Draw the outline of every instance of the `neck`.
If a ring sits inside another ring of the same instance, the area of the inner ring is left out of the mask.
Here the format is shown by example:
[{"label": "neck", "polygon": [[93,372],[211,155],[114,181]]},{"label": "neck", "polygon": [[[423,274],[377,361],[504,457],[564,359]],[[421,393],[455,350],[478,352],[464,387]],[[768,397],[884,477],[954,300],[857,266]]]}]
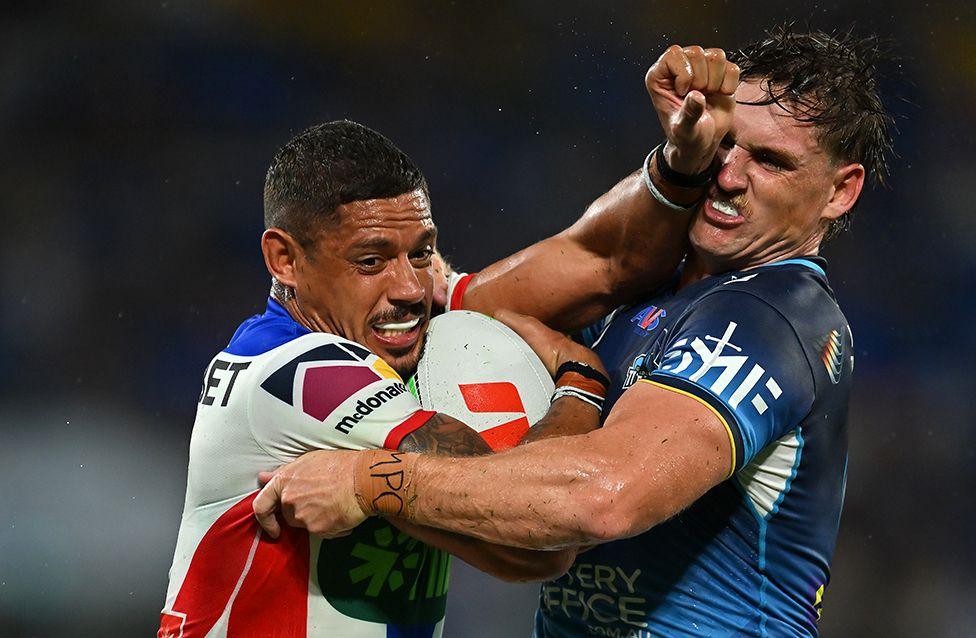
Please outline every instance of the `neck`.
[{"label": "neck", "polygon": [[795,258],[815,256],[819,253],[819,243],[813,247],[802,246],[790,251],[778,252],[753,261],[746,260],[738,261],[711,260],[703,256],[693,248],[689,253],[684,265],[678,287],[680,289],[709,277],[735,271],[741,271],[750,270],[764,265]]},{"label": "neck", "polygon": [[314,321],[307,316],[302,310],[297,302],[297,299],[292,295],[288,298],[284,299],[279,295],[272,295],[276,302],[280,304],[289,314],[295,321],[307,329],[314,332],[324,332],[321,328],[317,327]]}]

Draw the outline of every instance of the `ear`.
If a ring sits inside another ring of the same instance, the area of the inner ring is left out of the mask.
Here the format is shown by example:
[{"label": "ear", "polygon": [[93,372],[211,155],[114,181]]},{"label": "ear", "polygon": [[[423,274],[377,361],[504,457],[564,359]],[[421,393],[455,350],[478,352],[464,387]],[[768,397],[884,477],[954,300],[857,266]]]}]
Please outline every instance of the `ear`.
[{"label": "ear", "polygon": [[300,245],[289,233],[279,228],[271,228],[264,231],[261,238],[261,247],[266,267],[270,274],[282,284],[291,288],[297,288],[296,267],[297,261],[305,255]]},{"label": "ear", "polygon": [[863,187],[865,176],[865,170],[863,165],[855,163],[839,167],[834,174],[832,186],[832,193],[821,214],[821,222],[827,222],[833,221],[849,211],[857,201]]}]

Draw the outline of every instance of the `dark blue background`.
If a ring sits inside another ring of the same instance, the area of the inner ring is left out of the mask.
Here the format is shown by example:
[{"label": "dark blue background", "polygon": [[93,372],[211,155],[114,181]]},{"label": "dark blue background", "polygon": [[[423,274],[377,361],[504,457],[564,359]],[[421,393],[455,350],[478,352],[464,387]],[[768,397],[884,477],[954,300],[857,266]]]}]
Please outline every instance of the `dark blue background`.
[{"label": "dark blue background", "polygon": [[[347,116],[386,133],[415,159],[427,174],[443,248],[461,268],[476,269],[570,223],[590,201],[636,167],[660,136],[642,81],[647,66],[672,42],[734,47],[789,16],[825,29],[857,25],[894,38],[904,59],[884,69],[904,78],[885,82],[899,128],[890,189],[866,193],[851,233],[826,248],[832,281],[853,327],[857,360],[847,506],[821,627],[828,636],[964,636],[976,632],[973,391],[976,225],[973,208],[976,80],[976,14],[969,2],[643,2],[604,7],[567,3],[344,3],[271,2],[19,3],[4,9],[0,26],[0,477],[0,635],[146,636],[155,630],[181,510],[188,436],[204,367],[242,319],[262,308],[268,284],[258,248],[264,170],[277,147],[309,124]],[[448,636],[526,635],[534,589],[493,586],[460,569],[454,584]]]}]

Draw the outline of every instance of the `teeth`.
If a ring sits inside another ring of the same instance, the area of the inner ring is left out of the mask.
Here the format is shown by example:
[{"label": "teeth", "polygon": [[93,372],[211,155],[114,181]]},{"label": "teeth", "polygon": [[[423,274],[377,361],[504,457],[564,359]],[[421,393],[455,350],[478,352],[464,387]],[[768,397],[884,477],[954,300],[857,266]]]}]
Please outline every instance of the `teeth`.
[{"label": "teeth", "polygon": [[388,337],[397,336],[410,331],[420,323],[421,317],[416,318],[407,322],[378,324],[374,325],[374,329],[381,335],[379,336]]},{"label": "teeth", "polygon": [[716,200],[712,200],[712,207],[719,212],[726,216],[735,217],[739,216],[737,209],[727,202]]}]

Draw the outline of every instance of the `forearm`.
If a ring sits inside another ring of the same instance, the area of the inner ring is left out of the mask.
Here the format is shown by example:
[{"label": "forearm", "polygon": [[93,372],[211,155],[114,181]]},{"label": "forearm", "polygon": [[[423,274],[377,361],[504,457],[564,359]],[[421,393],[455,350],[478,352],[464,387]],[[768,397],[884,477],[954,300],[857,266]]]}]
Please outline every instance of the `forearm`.
[{"label": "forearm", "polygon": [[553,551],[544,551],[505,546],[462,535],[412,523],[396,518],[389,518],[390,523],[420,541],[450,553],[477,569],[507,582],[531,582],[552,580],[564,574],[572,564],[576,555],[575,549],[570,548]]},{"label": "forearm", "polygon": [[686,251],[689,215],[666,208],[652,197],[643,183],[642,171],[636,171],[591,204],[583,216],[566,231],[536,244],[481,271],[469,285],[462,307],[490,314],[500,307],[536,317],[552,327],[565,331],[577,330],[599,319],[615,307],[665,282],[672,274]]},{"label": "forearm", "polygon": [[[565,573],[575,558],[575,551],[571,549],[556,551],[542,551],[506,546],[390,517],[390,523],[424,543],[451,553],[476,568],[500,579],[510,582],[527,582],[553,579]],[[432,456],[449,457],[467,457],[491,454],[491,449],[477,433],[458,422],[442,415],[436,415],[430,422],[404,439],[400,446],[401,451],[422,452]],[[591,418],[590,422],[596,422],[598,418]]]},{"label": "forearm", "polygon": [[570,399],[570,400],[558,400],[553,403],[546,415],[528,430],[519,441],[518,445],[522,445],[551,438],[586,434],[598,428],[600,413],[596,408],[587,404]]},{"label": "forearm", "polygon": [[488,540],[529,548],[550,549],[599,543],[638,534],[678,513],[730,474],[731,446],[726,428],[708,407],[681,394],[640,382],[618,400],[602,428],[585,435],[549,439],[522,446],[490,458],[444,459],[423,455],[413,458],[410,520]]},{"label": "forearm", "polygon": [[601,542],[613,537],[619,526],[606,521],[614,495],[623,488],[619,464],[611,460],[610,452],[601,453],[597,433],[545,440],[518,447],[488,459],[455,459],[421,456],[415,465],[413,480],[415,491],[409,517],[413,522],[475,537],[486,541],[533,549],[551,550]]}]

